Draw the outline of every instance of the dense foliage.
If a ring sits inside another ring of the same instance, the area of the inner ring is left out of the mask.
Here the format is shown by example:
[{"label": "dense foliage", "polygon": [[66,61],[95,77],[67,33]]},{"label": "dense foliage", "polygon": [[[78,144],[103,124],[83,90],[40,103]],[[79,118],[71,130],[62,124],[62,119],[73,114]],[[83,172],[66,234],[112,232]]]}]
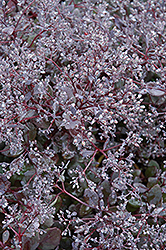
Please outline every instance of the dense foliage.
[{"label": "dense foliage", "polygon": [[0,247],[4,249],[31,250],[72,249],[76,250],[93,249],[116,249],[149,250],[166,249],[166,160],[165,156],[166,136],[166,8],[165,0],[101,0],[70,1],[44,0],[2,0],[0,4],[0,169],[0,192],[1,236]]}]

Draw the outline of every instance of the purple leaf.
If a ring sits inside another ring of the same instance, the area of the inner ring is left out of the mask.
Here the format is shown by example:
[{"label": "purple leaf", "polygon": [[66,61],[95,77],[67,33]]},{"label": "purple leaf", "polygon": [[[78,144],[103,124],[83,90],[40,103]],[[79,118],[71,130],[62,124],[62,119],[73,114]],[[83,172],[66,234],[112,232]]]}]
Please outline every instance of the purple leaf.
[{"label": "purple leaf", "polygon": [[44,231],[46,231],[45,235],[44,233],[40,240],[40,246],[39,244],[40,249],[45,250],[51,250],[58,246],[60,242],[61,236],[61,230],[55,227],[53,228],[49,228]]}]

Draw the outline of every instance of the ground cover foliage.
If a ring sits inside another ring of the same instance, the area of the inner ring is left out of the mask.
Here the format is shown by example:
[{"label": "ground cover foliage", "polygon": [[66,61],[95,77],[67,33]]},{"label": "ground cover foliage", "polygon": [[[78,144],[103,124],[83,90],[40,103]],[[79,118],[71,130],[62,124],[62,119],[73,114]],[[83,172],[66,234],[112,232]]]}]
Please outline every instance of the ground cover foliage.
[{"label": "ground cover foliage", "polygon": [[166,134],[166,29],[166,8],[164,0],[123,0],[94,1],[10,0],[0,2],[0,166],[0,213],[1,249],[42,250],[61,249],[118,249],[149,250],[166,249],[166,160],[165,156]]}]

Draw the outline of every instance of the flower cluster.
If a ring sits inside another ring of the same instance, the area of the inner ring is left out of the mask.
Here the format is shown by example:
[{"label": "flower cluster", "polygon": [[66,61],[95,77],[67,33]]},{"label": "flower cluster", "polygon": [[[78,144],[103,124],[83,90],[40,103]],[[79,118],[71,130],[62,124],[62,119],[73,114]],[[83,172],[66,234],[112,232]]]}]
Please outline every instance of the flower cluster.
[{"label": "flower cluster", "polygon": [[0,212],[2,216],[2,239],[0,246],[4,249],[70,249],[158,249],[166,249],[166,185],[165,162],[166,132],[166,31],[166,11],[164,1],[154,0],[132,0],[117,1],[89,0],[81,1],[75,0],[55,1],[47,0],[5,0],[0,3],[0,149]]}]

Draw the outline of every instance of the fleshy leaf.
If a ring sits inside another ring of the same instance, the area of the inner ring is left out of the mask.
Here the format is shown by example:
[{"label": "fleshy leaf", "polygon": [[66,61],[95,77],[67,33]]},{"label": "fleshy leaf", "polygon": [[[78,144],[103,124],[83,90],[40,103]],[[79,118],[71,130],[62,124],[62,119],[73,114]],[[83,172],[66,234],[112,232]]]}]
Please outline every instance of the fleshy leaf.
[{"label": "fleshy leaf", "polygon": [[117,200],[117,195],[114,189],[112,189],[110,194],[108,198],[109,205],[111,205],[111,206],[116,204]]},{"label": "fleshy leaf", "polygon": [[0,195],[6,194],[4,193],[7,191],[11,184],[3,174],[0,174]]},{"label": "fleshy leaf", "polygon": [[150,188],[154,186],[156,183],[157,185],[158,178],[156,177],[150,177],[149,176],[148,181],[147,187]]},{"label": "fleshy leaf", "polygon": [[138,192],[139,193],[143,193],[147,191],[147,188],[144,184],[140,183],[134,183],[133,186],[137,188]]},{"label": "fleshy leaf", "polygon": [[109,197],[108,196],[111,192],[111,188],[110,184],[108,180],[104,180],[101,184],[101,186],[103,190],[102,191],[105,197]]},{"label": "fleshy leaf", "polygon": [[61,230],[56,227],[53,228],[49,228],[45,230],[47,232],[41,236],[39,247],[42,250],[51,250],[58,246],[60,242],[61,236]]},{"label": "fleshy leaf", "polygon": [[89,189],[85,189],[84,194],[84,198],[87,203],[91,206],[97,206],[98,204],[99,198],[98,194],[94,191],[88,188]]},{"label": "fleshy leaf", "polygon": [[39,239],[40,239],[38,234],[36,234],[36,235],[30,238],[25,236],[24,235],[22,241],[23,243],[23,250],[36,250],[39,244]]},{"label": "fleshy leaf", "polygon": [[161,202],[162,196],[162,192],[160,187],[157,183],[156,185],[152,187],[148,193],[147,199],[150,204],[154,204],[157,205]]},{"label": "fleshy leaf", "polygon": [[149,163],[147,168],[145,172],[145,176],[148,177],[155,177],[158,169],[159,169],[159,165],[156,161],[152,160],[149,162]]},{"label": "fleshy leaf", "polygon": [[5,230],[2,235],[2,240],[4,245],[8,240],[10,235],[10,234],[8,230]]},{"label": "fleshy leaf", "polygon": [[129,200],[127,205],[127,209],[129,212],[133,212],[137,210],[139,207],[140,209],[141,203],[139,200],[135,199],[134,200],[133,198]]},{"label": "fleshy leaf", "polygon": [[154,89],[149,89],[148,93],[149,92],[152,96],[160,97],[164,95],[165,95],[165,91],[164,90],[160,90],[153,88]]},{"label": "fleshy leaf", "polygon": [[91,212],[92,208],[88,207],[84,205],[81,205],[79,212],[80,216],[83,217]]}]

